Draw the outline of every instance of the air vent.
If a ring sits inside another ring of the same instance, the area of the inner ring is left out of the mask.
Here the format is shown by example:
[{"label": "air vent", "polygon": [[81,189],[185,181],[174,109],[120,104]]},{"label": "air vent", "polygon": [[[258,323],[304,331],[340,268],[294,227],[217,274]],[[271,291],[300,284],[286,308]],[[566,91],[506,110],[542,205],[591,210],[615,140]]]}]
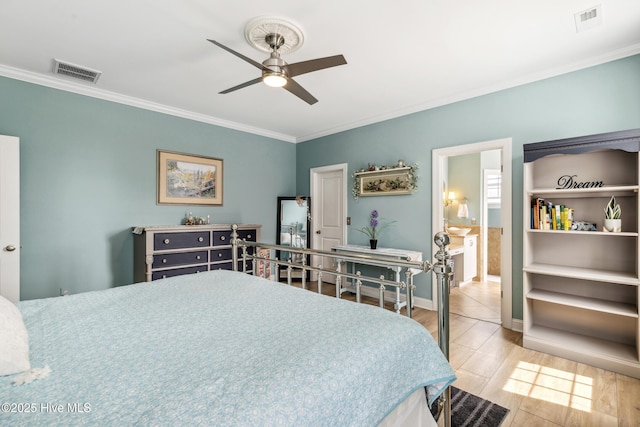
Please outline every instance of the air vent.
[{"label": "air vent", "polygon": [[579,32],[593,28],[602,24],[602,5],[598,5],[591,8],[582,11],[575,14],[574,16],[576,28],[576,31]]},{"label": "air vent", "polygon": [[57,59],[54,59],[54,74],[58,74],[92,83],[96,83],[100,76],[102,72],[66,62],[61,61]]}]

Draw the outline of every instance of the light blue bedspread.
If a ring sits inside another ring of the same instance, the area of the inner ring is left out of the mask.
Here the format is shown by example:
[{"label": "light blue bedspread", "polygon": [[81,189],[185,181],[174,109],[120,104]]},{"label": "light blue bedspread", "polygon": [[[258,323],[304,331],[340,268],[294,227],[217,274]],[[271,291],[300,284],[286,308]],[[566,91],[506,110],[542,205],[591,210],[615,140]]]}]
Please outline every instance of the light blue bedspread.
[{"label": "light blue bedspread", "polygon": [[437,384],[429,400],[435,399],[456,377],[427,330],[412,319],[379,308],[333,298],[240,273],[215,271],[87,293],[18,303],[30,335],[31,365],[35,367],[51,366],[51,376],[22,386],[11,385],[11,377],[0,377],[0,403],[22,404],[22,413],[0,412],[0,425],[50,426],[59,425],[124,426],[128,425],[311,426],[376,425],[407,396],[420,387]]}]

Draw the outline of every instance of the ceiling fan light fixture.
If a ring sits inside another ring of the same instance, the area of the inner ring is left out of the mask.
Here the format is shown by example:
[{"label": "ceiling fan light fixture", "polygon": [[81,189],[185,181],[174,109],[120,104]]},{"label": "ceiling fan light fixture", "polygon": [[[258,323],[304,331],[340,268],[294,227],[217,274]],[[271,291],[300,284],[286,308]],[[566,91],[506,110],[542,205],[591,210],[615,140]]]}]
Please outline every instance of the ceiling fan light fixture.
[{"label": "ceiling fan light fixture", "polygon": [[286,76],[282,73],[275,72],[271,73],[267,73],[263,74],[262,80],[267,86],[274,87],[284,87],[287,82]]}]

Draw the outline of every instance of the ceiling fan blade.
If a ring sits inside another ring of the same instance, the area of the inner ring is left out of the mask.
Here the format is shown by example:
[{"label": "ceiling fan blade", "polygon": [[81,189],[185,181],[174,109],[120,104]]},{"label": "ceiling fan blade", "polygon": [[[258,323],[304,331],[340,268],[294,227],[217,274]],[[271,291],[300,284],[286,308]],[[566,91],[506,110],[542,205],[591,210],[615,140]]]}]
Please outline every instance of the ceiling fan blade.
[{"label": "ceiling fan blade", "polygon": [[299,62],[287,65],[289,77],[292,77],[311,72],[333,67],[347,64],[346,60],[342,54],[334,56]]},{"label": "ceiling fan blade", "polygon": [[254,79],[241,84],[225,90],[218,93],[221,94],[226,94],[251,85],[258,83],[262,81],[262,77],[261,77]]},{"label": "ceiling fan blade", "polygon": [[238,52],[235,51],[229,48],[214,40],[208,39],[206,39],[210,42],[221,48],[238,57],[260,69],[265,69],[265,68],[262,64],[247,57]]},{"label": "ceiling fan blade", "polygon": [[283,88],[306,102],[310,105],[314,104],[319,101],[314,97],[305,89],[291,78],[287,78],[287,82]]}]

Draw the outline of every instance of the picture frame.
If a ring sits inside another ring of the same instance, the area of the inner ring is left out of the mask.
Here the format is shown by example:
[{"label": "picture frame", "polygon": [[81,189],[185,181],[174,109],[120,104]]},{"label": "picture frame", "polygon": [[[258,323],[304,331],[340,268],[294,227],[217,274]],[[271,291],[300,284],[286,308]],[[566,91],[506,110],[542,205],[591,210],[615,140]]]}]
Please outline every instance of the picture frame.
[{"label": "picture frame", "polygon": [[416,184],[410,167],[403,167],[401,168],[394,168],[381,171],[369,171],[356,173],[358,196],[404,195],[412,193]]},{"label": "picture frame", "polygon": [[223,159],[161,150],[157,150],[157,203],[175,205],[213,205],[221,206],[223,202]]}]

